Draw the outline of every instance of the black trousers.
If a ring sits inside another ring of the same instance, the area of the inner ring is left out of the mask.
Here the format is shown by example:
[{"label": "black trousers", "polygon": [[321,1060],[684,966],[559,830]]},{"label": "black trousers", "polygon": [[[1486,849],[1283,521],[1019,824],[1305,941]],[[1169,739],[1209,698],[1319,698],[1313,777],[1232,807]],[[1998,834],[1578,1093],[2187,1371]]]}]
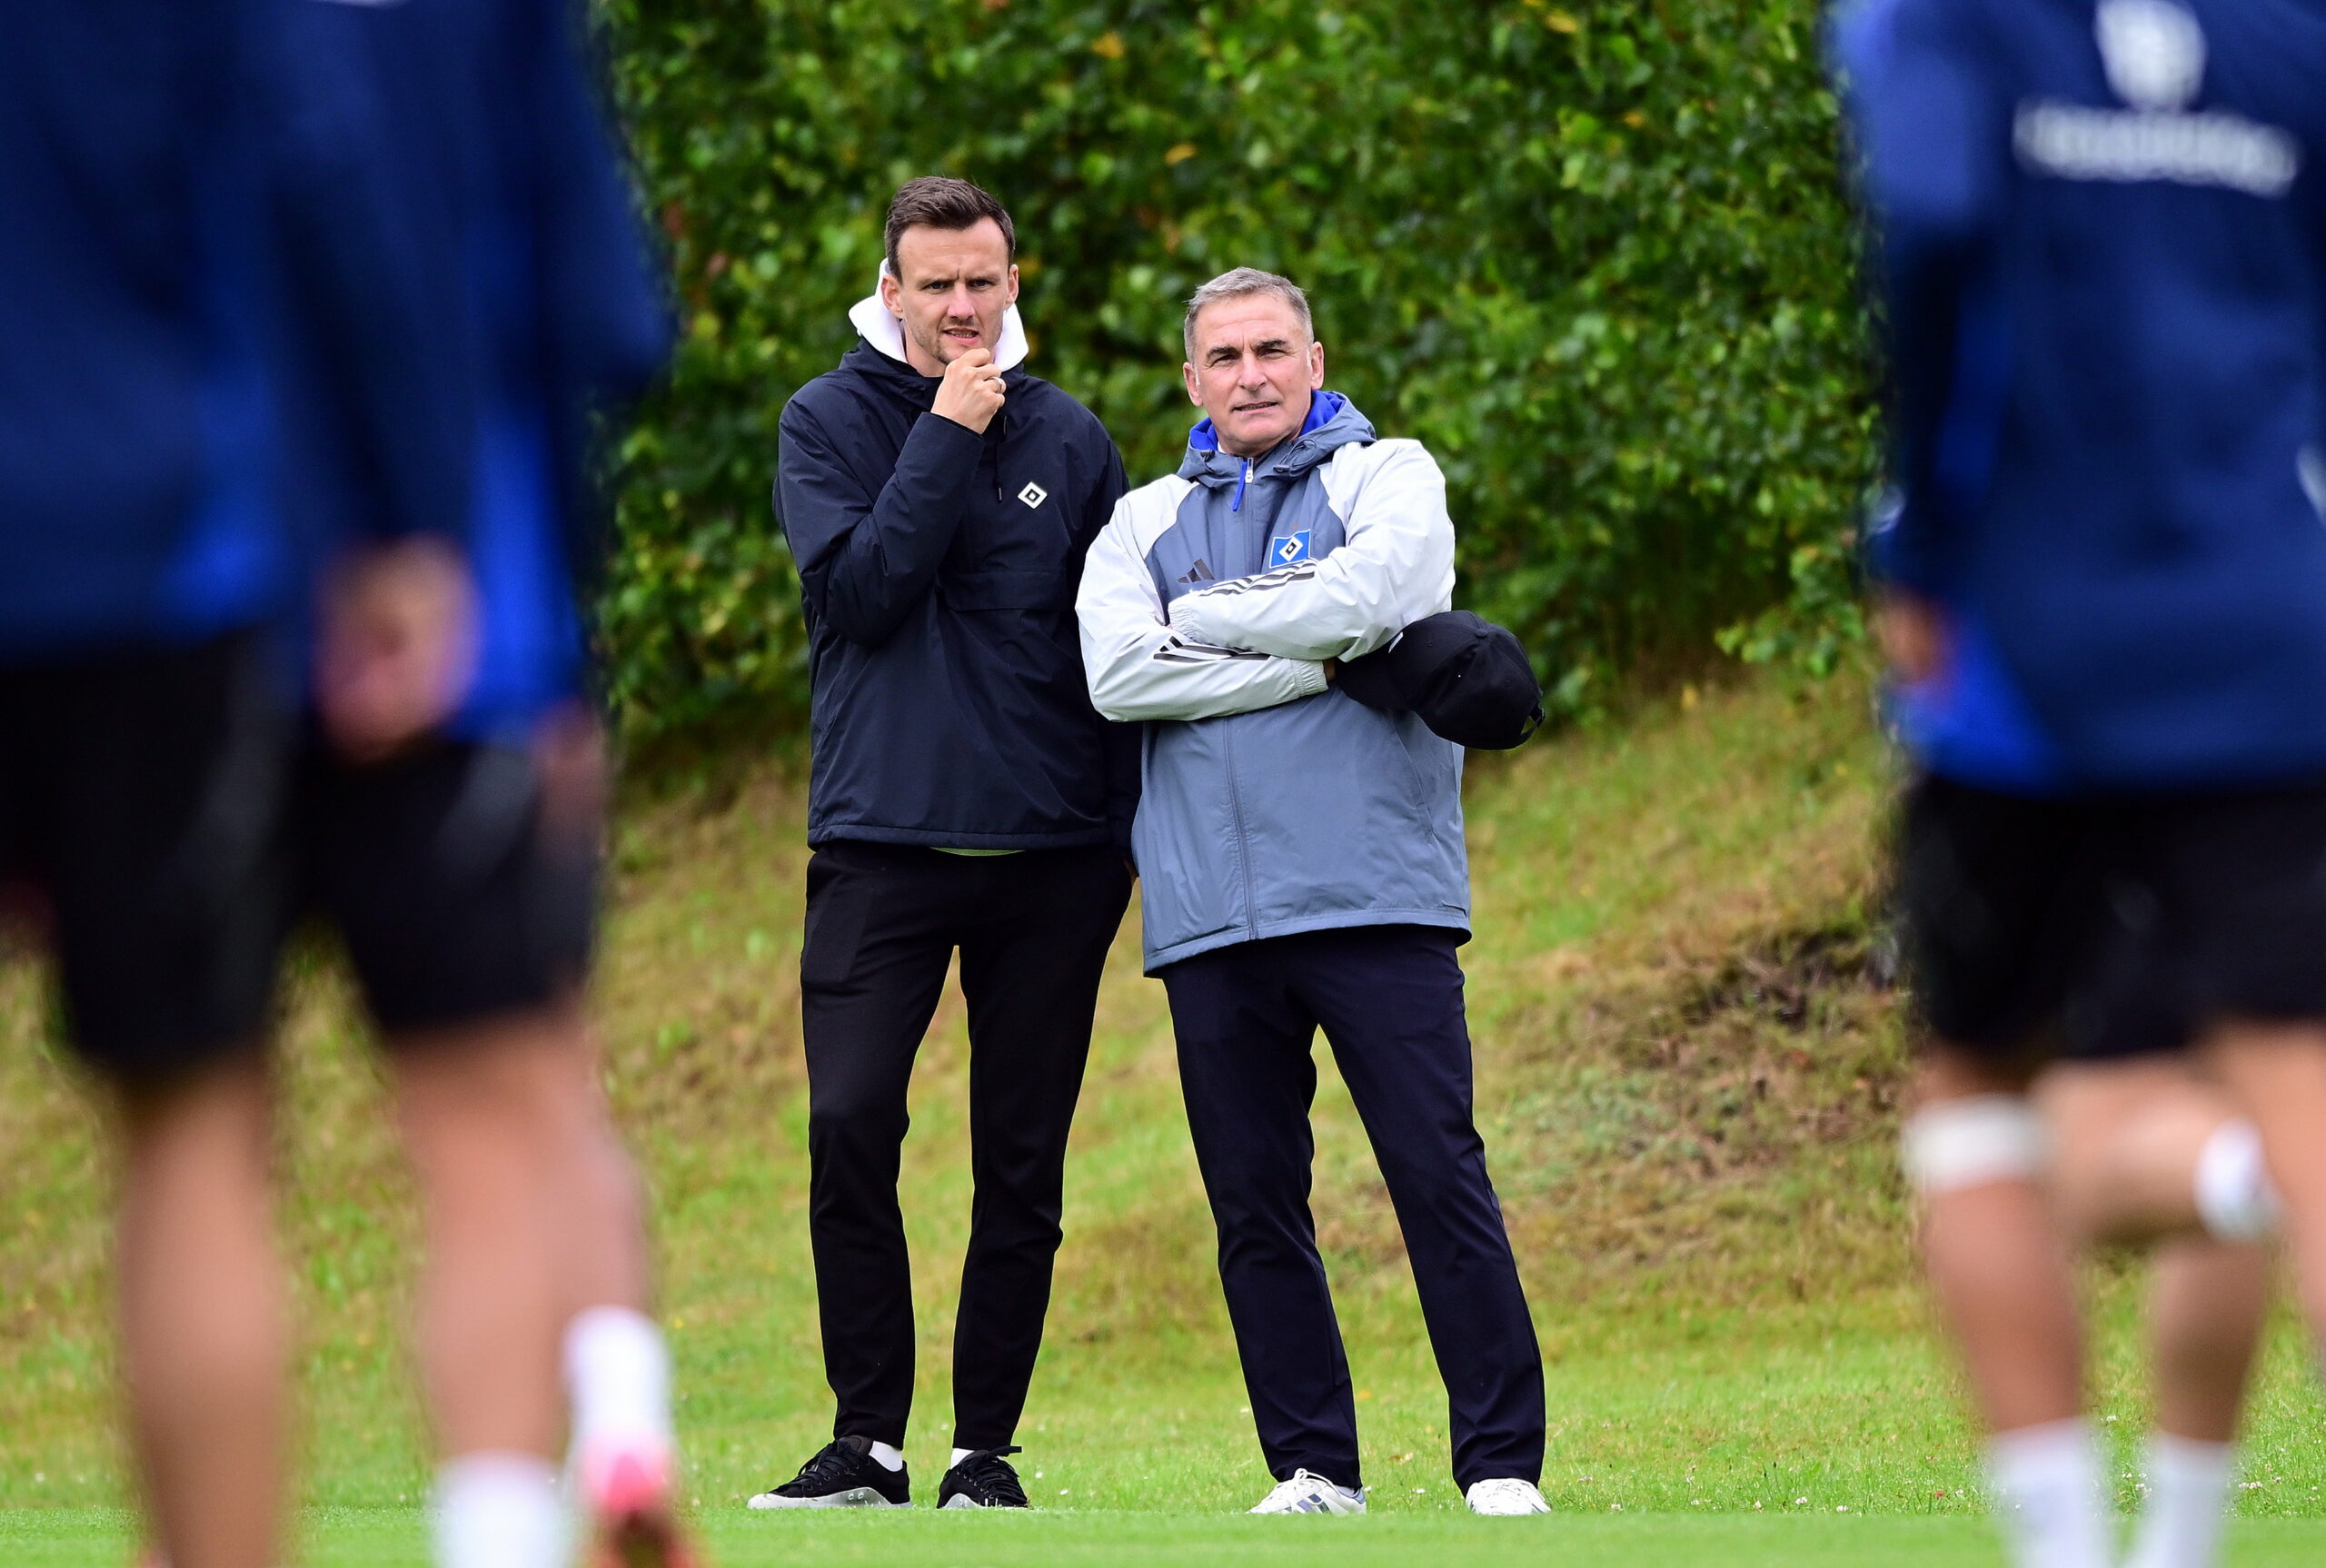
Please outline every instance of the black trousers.
[{"label": "black trousers", "polygon": [[1008,1446],[1022,1412],[1041,1338],[1061,1230],[1063,1159],[1087,1060],[1100,972],[1128,902],[1131,878],[1118,851],[1103,847],[973,858],[919,849],[844,840],[820,847],[810,862],[801,969],[805,1050],[810,1078],[810,1224],[828,1379],[839,1401],[834,1434],[903,1445],[914,1388],[915,1339],[907,1243],[897,1190],[911,1067],[958,948],[971,1049],[969,1097],[975,1193],[955,1338],[955,1445],[974,1448]]},{"label": "black trousers", "polygon": [[1352,1384],[1308,1206],[1314,1145],[1309,1118],[1317,1081],[1312,1038],[1321,1024],[1374,1148],[1406,1241],[1436,1359],[1449,1394],[1453,1474],[1462,1487],[1498,1476],[1539,1481],[1545,1440],[1545,1396],[1539,1348],[1473,1117],[1471,1054],[1454,931],[1393,925],[1334,930],[1250,942],[1186,959],[1165,969],[1192,1136],[1219,1235],[1219,1268],[1264,1455],[1278,1480],[1303,1467],[1345,1486],[1362,1485]]}]

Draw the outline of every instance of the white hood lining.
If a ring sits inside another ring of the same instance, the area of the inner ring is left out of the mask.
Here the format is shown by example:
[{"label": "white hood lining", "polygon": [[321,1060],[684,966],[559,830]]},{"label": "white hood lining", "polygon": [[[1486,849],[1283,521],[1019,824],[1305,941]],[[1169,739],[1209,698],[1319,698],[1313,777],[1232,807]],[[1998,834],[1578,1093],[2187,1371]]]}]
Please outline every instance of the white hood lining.
[{"label": "white hood lining", "polygon": [[[859,303],[850,311],[850,321],[867,342],[887,356],[901,362],[908,361],[901,323],[891,313],[880,297],[879,280],[889,275],[888,263],[882,259],[872,294]],[[1019,366],[1029,357],[1029,346],[1018,307],[1014,304],[1008,309],[995,355],[995,365],[1004,372]]]}]

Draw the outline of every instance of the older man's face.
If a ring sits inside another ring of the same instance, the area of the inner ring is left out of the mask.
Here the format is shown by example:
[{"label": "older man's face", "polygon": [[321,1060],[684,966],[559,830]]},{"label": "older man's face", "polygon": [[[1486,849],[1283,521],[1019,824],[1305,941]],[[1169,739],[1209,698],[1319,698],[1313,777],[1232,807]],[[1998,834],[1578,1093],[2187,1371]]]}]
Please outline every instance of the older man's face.
[{"label": "older man's face", "polygon": [[889,309],[899,317],[906,342],[908,362],[925,375],[939,376],[953,361],[977,348],[998,352],[1007,312],[1019,294],[1019,270],[1009,263],[1008,243],[997,223],[986,218],[969,229],[955,231],[923,225],[908,228],[898,237],[898,259],[901,278],[883,276],[880,293]]},{"label": "older man's face", "polygon": [[1313,392],[1324,384],[1324,348],[1313,341],[1290,303],[1270,293],[1233,297],[1205,306],[1195,322],[1194,360],[1182,367],[1188,395],[1210,416],[1222,450],[1239,457],[1260,456],[1298,432],[1307,419]]}]

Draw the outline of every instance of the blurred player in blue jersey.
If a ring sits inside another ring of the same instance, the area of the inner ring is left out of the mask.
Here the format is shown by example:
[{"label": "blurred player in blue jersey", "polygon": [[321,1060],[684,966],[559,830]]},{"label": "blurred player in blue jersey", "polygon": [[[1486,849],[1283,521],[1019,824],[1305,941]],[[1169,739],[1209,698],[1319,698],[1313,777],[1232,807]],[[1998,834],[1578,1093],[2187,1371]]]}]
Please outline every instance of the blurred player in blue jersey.
[{"label": "blurred player in blue jersey", "polygon": [[[278,351],[294,337],[346,343],[407,332],[416,318],[393,295],[326,266],[287,291],[276,251],[293,231],[332,250],[370,221],[351,192],[307,212],[269,200],[278,126],[270,8],[253,0],[93,0],[67,6],[11,6],[0,71],[0,891],[24,895],[55,949],[66,1035],[116,1103],[125,1146],[118,1255],[123,1354],[138,1470],[156,1534],[182,1568],[267,1568],[280,1561],[284,1310],[270,1233],[264,1040],[282,890],[273,853],[295,736],[294,695],[277,633],[300,590],[302,552],[289,531]],[[449,521],[402,492],[385,497],[355,525],[372,541],[406,537]],[[345,361],[338,384],[373,404],[411,394],[397,356],[373,361]],[[427,470],[428,436],[414,431],[413,472]]]},{"label": "blurred player in blue jersey", "polygon": [[[667,354],[668,312],[581,52],[581,12],[565,0],[405,0],[394,5],[309,4],[289,10],[289,174],[297,211],[319,208],[333,187],[379,193],[376,268],[421,320],[411,348],[424,396],[355,427],[359,440],[313,429],[295,444],[314,470],[296,493],[317,507],[305,532],[327,540],[314,653],[315,724],[298,782],[294,844],[304,900],[336,928],[391,1053],[402,1128],[423,1191],[428,1255],[421,1298],[421,1361],[442,1458],[432,1513],[442,1568],[552,1568],[567,1555],[553,1454],[570,1439],[570,1480],[590,1521],[591,1562],[611,1568],[675,1568],[691,1558],[675,1524],[668,1353],[644,1309],[649,1285],[638,1186],[603,1107],[582,997],[594,935],[605,766],[578,597],[597,577],[604,534],[589,458],[592,418],[642,391]],[[449,496],[462,548],[432,539],[370,545],[370,514],[403,487]],[[343,362],[320,343],[293,384],[330,390]],[[446,487],[429,456],[448,444],[459,452],[460,482]],[[451,699],[455,710],[414,744],[404,738]]]},{"label": "blurred player in blue jersey", "polygon": [[[2020,1562],[2041,1568],[2098,1568],[2113,1558],[2099,1454],[2085,1421],[2077,1317],[2052,1202],[2084,1235],[2266,1229],[2272,1190],[2281,1196],[2307,1317],[2326,1333],[2326,5],[2320,0],[1866,0],[1837,29],[1850,109],[1878,232],[1894,385],[1899,510],[1877,539],[1884,636],[1923,774],[1904,805],[1901,878],[1919,1004],[1929,1039],[1905,1135],[1909,1178],[1920,1191],[1926,1264],[1992,1435],[1989,1459]],[[2221,1495],[2228,1485],[2223,1400],[2152,1446],[2142,1568],[2183,1568],[2211,1554]],[[2261,1285],[2251,1255],[2183,1260],[2192,1271],[2162,1280],[2191,1352],[2167,1381],[2225,1391],[2232,1422]],[[2067,1075],[2056,1148],[2024,1097],[2037,1067],[2063,1052],[2081,1060]],[[2096,1064],[2190,1040],[2189,1059],[2216,1091],[2173,1069]]]}]

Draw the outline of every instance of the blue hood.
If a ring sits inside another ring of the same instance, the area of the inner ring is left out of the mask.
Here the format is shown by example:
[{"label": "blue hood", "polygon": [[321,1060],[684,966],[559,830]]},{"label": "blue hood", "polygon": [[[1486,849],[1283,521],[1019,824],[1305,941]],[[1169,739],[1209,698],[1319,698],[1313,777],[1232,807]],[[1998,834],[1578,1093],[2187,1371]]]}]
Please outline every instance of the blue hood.
[{"label": "blue hood", "polygon": [[1344,445],[1372,442],[1378,438],[1373,425],[1343,394],[1322,389],[1313,395],[1311,407],[1299,433],[1248,462],[1220,449],[1213,422],[1208,416],[1191,429],[1188,452],[1178,475],[1210,487],[1237,486],[1237,493],[1230,511],[1240,511],[1244,487],[1253,479],[1272,476],[1296,477],[1312,471]]},{"label": "blue hood", "polygon": [[[1252,461],[1255,471],[1265,466],[1283,466],[1297,451],[1311,450],[1325,454],[1352,442],[1370,442],[1377,438],[1372,424],[1345,395],[1327,389],[1313,393],[1311,407],[1299,434]],[[1209,471],[1230,475],[1242,471],[1243,461],[1221,450],[1213,421],[1208,416],[1191,427],[1188,455],[1178,471],[1181,477],[1201,480]]]}]

